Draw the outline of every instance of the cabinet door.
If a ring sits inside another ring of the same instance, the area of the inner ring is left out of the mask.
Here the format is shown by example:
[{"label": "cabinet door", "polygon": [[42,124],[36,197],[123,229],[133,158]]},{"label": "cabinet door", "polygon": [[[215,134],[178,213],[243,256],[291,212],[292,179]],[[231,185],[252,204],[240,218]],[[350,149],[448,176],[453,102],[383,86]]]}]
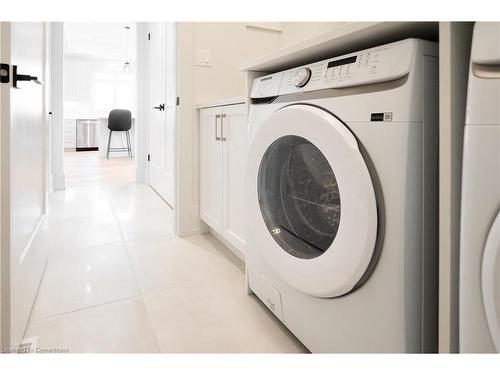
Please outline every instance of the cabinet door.
[{"label": "cabinet door", "polygon": [[220,140],[221,110],[220,106],[215,108],[200,109],[200,217],[204,221],[217,232],[221,233],[222,229],[222,143]]},{"label": "cabinet door", "polygon": [[223,237],[239,250],[244,253],[245,249],[245,205],[246,185],[245,178],[247,147],[247,107],[245,103],[238,105],[226,106],[222,108],[221,124],[223,151],[223,181],[222,185],[223,191],[223,224],[222,233]]}]

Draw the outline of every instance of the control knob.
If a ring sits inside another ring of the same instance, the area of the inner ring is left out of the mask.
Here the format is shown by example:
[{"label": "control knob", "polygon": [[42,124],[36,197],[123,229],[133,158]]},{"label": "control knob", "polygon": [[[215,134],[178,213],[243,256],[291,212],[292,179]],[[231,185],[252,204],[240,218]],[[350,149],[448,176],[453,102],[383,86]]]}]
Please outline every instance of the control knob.
[{"label": "control knob", "polygon": [[303,87],[307,84],[311,77],[311,70],[308,68],[301,68],[298,73],[296,79],[295,86],[299,88]]}]

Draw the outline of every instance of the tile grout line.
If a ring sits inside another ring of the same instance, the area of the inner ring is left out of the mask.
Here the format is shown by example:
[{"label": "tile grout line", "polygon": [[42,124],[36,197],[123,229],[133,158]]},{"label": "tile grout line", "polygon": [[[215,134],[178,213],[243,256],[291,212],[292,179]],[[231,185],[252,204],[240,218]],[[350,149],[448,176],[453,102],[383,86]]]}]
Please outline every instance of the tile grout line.
[{"label": "tile grout line", "polygon": [[143,306],[145,310],[150,327],[154,337],[156,346],[159,354],[161,351],[158,340],[151,318],[148,307],[147,306],[142,289],[138,280],[137,274],[131,258],[127,244],[126,245],[126,241],[124,244],[134,276],[138,285],[139,293]]},{"label": "tile grout line", "polygon": [[139,295],[141,299],[143,307],[144,307],[146,314],[155,342],[158,353],[161,353],[161,351],[156,333],[154,329],[149,311],[143,295],[141,286],[129,251],[123,230],[116,215],[115,210],[110,200],[112,212],[118,225],[119,230],[123,240],[123,245],[124,245],[131,268],[134,275],[135,280],[138,287]]},{"label": "tile grout line", "polygon": [[42,276],[40,280],[40,282],[38,286],[34,301],[31,307],[30,313],[24,330],[22,340],[21,342],[25,340],[26,339],[26,335],[29,326],[32,321],[31,318],[37,302],[42,284],[45,278],[46,272],[48,267],[49,259],[47,259]]},{"label": "tile grout line", "polygon": [[[70,250],[66,253],[55,253],[54,257],[49,256],[39,288],[37,291],[37,298],[47,270],[49,266],[49,262],[65,256],[78,255],[79,252],[86,250],[96,249],[102,247],[117,245],[123,245],[127,254],[127,259],[131,262],[125,244],[124,236],[111,203],[108,196],[111,212],[116,223],[122,240],[99,245],[84,247]],[[36,303],[36,298],[31,310],[28,323],[37,322],[43,320],[62,316],[68,314],[88,309],[94,308],[113,303],[122,301],[124,300],[136,298],[142,294],[132,265],[130,264],[137,286],[138,294],[101,303],[91,305],[80,308],[46,316],[36,319],[30,320]]]},{"label": "tile grout line", "polygon": [[108,247],[124,243],[123,239],[118,241],[108,242],[101,244],[97,245],[93,245],[79,248],[73,248],[65,251],[59,251],[49,254],[49,261],[52,260],[62,257],[67,256],[76,255],[80,252],[92,250],[102,247]]}]

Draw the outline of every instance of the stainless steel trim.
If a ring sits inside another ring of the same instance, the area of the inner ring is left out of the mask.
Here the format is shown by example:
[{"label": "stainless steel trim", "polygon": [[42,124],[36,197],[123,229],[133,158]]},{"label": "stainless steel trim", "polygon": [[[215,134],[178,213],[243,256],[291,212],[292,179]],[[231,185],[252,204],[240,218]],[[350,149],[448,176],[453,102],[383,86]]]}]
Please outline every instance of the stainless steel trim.
[{"label": "stainless steel trim", "polygon": [[98,149],[98,139],[97,141],[98,133],[98,128],[99,124],[97,119],[77,119],[76,122],[76,151],[83,150]]},{"label": "stainless steel trim", "polygon": [[226,118],[226,114],[222,114],[221,117],[221,141],[226,141],[226,137],[224,137],[224,129],[223,124],[224,126],[223,119]]},{"label": "stainless steel trim", "polygon": [[221,139],[221,137],[218,137],[217,134],[218,129],[217,128],[217,119],[221,117],[222,116],[218,114],[216,115],[215,116],[215,139],[216,141],[220,141]]}]

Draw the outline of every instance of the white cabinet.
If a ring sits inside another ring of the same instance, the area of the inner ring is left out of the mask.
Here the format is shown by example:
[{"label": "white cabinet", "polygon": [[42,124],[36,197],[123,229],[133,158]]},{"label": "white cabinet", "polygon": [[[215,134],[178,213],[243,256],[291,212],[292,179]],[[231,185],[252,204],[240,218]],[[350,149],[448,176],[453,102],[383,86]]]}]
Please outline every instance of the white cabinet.
[{"label": "white cabinet", "polygon": [[238,104],[209,108],[200,109],[200,217],[205,222],[226,241],[244,254],[245,242],[244,236],[245,230],[245,177],[247,142],[247,108],[245,104]]}]

